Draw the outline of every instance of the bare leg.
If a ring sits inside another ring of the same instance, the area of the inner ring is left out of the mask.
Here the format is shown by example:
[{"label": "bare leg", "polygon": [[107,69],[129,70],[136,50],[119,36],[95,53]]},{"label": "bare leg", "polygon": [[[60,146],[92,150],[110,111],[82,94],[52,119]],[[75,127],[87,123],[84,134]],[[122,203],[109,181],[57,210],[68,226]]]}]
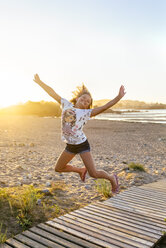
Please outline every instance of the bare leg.
[{"label": "bare leg", "polygon": [[73,154],[69,153],[64,150],[58,159],[58,160],[55,166],[55,171],[58,172],[74,172],[79,173],[81,180],[84,181],[85,179],[85,177],[87,170],[86,168],[78,168],[74,166],[67,164],[74,158],[75,154]]},{"label": "bare leg", "polygon": [[90,176],[94,178],[103,178],[109,180],[112,186],[112,190],[115,191],[117,187],[117,184],[114,176],[109,175],[108,173],[103,170],[96,170],[94,162],[92,156],[90,152],[85,152],[81,154],[80,155],[87,169]]}]

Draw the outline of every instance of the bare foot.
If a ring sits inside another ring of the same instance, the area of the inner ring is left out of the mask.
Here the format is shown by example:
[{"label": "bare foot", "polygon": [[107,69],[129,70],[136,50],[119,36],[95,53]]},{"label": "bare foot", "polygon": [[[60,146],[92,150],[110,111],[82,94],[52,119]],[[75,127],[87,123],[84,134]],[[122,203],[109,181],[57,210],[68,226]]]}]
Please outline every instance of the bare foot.
[{"label": "bare foot", "polygon": [[85,168],[83,168],[81,169],[79,175],[80,173],[80,177],[83,182],[85,182],[86,172],[87,174],[87,169]]}]

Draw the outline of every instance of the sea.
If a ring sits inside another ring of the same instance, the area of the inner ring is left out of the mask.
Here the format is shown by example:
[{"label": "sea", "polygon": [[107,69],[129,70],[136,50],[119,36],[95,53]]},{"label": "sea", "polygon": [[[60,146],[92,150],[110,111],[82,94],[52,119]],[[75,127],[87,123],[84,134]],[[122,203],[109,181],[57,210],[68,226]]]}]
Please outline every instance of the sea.
[{"label": "sea", "polygon": [[142,110],[122,109],[114,109],[114,111],[118,111],[120,113],[103,113],[96,116],[95,119],[109,120],[118,121],[134,122],[151,123],[159,123],[166,124],[166,109],[158,109]]}]

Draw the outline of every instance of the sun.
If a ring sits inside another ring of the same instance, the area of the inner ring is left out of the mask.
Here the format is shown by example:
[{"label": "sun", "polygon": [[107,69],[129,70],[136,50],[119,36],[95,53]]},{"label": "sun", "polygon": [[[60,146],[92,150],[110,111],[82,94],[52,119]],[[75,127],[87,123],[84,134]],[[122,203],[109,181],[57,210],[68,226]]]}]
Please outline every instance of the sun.
[{"label": "sun", "polygon": [[0,101],[0,108],[4,108],[9,106],[18,104],[15,99],[12,99],[8,100],[10,99],[1,98]]},{"label": "sun", "polygon": [[0,93],[0,108],[4,108],[9,106],[19,104],[17,103],[21,102],[19,98],[19,91],[17,95],[16,93],[16,89],[12,87],[10,89],[9,85],[7,85],[2,87],[1,86]]}]

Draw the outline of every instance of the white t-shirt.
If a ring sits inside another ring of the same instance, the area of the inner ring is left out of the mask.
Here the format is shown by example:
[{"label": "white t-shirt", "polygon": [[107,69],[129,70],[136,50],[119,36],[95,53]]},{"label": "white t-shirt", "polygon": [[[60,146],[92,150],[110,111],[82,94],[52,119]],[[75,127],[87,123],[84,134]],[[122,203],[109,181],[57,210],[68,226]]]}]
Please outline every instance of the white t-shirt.
[{"label": "white t-shirt", "polygon": [[61,98],[62,114],[62,140],[69,144],[79,144],[83,143],[87,139],[83,131],[82,132],[83,127],[87,122],[90,118],[91,113],[92,109],[79,109],[74,107],[72,103],[63,98]]}]

